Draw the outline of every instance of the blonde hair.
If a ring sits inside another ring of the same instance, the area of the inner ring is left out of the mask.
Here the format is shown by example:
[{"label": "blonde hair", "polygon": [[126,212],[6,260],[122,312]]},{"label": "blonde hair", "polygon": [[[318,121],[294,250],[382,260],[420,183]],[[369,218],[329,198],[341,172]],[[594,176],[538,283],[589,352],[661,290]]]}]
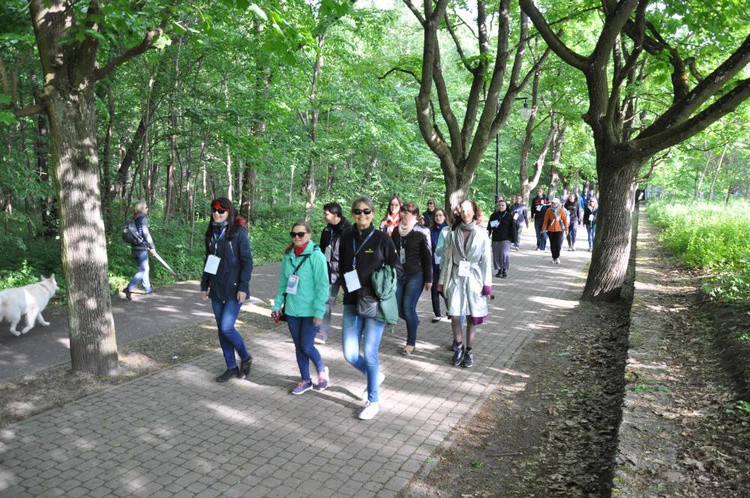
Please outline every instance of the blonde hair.
[{"label": "blonde hair", "polygon": [[136,214],[140,214],[144,213],[147,207],[147,202],[144,200],[139,200],[134,204],[134,209]]}]

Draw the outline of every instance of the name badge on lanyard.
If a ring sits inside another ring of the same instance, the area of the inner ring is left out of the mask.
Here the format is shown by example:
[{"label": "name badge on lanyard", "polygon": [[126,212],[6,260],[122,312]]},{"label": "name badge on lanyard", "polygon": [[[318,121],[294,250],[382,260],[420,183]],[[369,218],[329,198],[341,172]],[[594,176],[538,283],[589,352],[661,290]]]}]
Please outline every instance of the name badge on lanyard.
[{"label": "name badge on lanyard", "polygon": [[293,274],[289,276],[289,277],[286,289],[286,293],[290,295],[295,295],[298,289],[299,279],[298,275]]},{"label": "name badge on lanyard", "polygon": [[468,261],[460,261],[459,263],[458,276],[461,277],[466,277],[470,276],[470,271],[471,263]]},{"label": "name badge on lanyard", "polygon": [[361,288],[361,284],[356,270],[352,270],[344,274],[345,284],[346,282],[346,287],[349,292],[353,292]]},{"label": "name badge on lanyard", "polygon": [[208,273],[212,275],[216,275],[219,265],[221,258],[214,255],[209,255],[206,261],[205,267],[204,268],[204,272]]}]

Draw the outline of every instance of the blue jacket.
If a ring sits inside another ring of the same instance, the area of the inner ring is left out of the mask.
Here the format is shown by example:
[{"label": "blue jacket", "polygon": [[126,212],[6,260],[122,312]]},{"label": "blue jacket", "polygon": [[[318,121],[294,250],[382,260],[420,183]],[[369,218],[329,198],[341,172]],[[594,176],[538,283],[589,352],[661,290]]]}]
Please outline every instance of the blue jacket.
[{"label": "blue jacket", "polygon": [[219,238],[209,237],[205,238],[206,254],[204,265],[210,253],[220,258],[219,266],[215,275],[203,272],[201,280],[201,291],[207,291],[211,300],[224,302],[236,300],[236,295],[240,290],[250,297],[249,285],[253,268],[253,262],[250,242],[248,234],[244,227],[235,227],[234,236],[231,240],[227,240],[225,232]]},{"label": "blue jacket", "polygon": [[293,249],[282,258],[278,290],[272,309],[277,310],[281,308],[289,279],[296,267],[299,280],[296,294],[287,294],[285,312],[288,316],[323,318],[326,310],[326,303],[329,297],[329,278],[327,261],[322,251],[311,240],[300,255],[296,256]]}]

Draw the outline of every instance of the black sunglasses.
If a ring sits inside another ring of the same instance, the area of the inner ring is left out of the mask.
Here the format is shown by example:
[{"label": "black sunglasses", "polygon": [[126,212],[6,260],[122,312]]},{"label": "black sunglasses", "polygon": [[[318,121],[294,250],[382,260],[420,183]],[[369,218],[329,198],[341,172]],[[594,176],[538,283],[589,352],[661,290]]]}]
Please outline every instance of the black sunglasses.
[{"label": "black sunglasses", "polygon": [[368,208],[364,209],[355,209],[352,211],[354,215],[359,215],[363,214],[368,215],[372,213],[372,210]]},{"label": "black sunglasses", "polygon": [[212,208],[212,213],[224,214],[228,211],[225,209],[220,209]]},{"label": "black sunglasses", "polygon": [[298,237],[298,238],[302,238],[308,233],[304,231],[298,232],[291,231],[289,235],[293,238]]}]

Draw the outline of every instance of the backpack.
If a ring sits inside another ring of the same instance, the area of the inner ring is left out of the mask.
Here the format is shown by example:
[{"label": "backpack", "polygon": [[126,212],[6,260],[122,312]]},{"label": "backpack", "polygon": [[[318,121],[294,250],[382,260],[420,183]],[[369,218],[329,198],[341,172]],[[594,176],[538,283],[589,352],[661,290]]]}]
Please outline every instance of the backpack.
[{"label": "backpack", "polygon": [[123,226],[121,234],[123,241],[128,244],[133,245],[139,245],[143,244],[144,240],[143,236],[138,232],[136,224],[134,218],[129,218]]}]

